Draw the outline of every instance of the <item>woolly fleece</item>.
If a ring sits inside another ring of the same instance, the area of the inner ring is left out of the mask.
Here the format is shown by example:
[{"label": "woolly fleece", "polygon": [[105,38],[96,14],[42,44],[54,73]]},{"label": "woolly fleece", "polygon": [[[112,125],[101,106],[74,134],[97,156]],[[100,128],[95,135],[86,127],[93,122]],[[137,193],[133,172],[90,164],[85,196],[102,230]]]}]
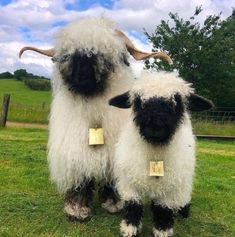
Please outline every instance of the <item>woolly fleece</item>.
[{"label": "woolly fleece", "polygon": [[[53,98],[50,117],[49,126],[48,156],[51,178],[57,185],[60,192],[64,193],[69,189],[78,187],[82,182],[84,178],[88,179],[94,177],[100,179],[112,180],[114,145],[117,141],[118,136],[123,119],[129,111],[120,111],[107,105],[109,98],[130,88],[133,76],[130,68],[125,65],[120,63],[120,58],[122,54],[128,55],[125,45],[121,38],[116,35],[114,24],[107,19],[99,18],[94,19],[86,19],[73,23],[61,30],[58,35],[55,50],[55,55],[67,54],[68,53],[73,54],[75,50],[99,52],[112,59],[115,65],[115,72],[111,72],[108,81],[108,87],[103,94],[87,98],[77,94],[72,94],[68,89],[61,76],[58,63],[54,66],[53,85]],[[105,145],[97,146],[88,146],[88,136],[89,128],[95,128],[101,126],[104,130]],[[64,66],[66,67],[66,61]]]},{"label": "woolly fleece", "polygon": [[[117,182],[117,188],[123,200],[142,200],[144,196],[148,196],[160,205],[173,209],[178,209],[190,202],[191,198],[192,187],[195,162],[195,141],[193,133],[189,114],[186,110],[183,116],[183,121],[177,129],[168,145],[160,146],[155,146],[145,141],[140,135],[138,129],[133,121],[134,115],[132,114],[128,119],[127,123],[122,130],[121,135],[116,147],[115,164],[115,170],[114,171]],[[173,73],[167,73],[145,72],[130,91],[131,101],[133,100],[136,94],[141,96],[141,100],[146,100],[154,96],[172,99],[175,93],[179,93],[185,102],[187,97],[193,90],[190,85]],[[165,174],[164,177],[149,177],[149,161],[164,161]]]}]

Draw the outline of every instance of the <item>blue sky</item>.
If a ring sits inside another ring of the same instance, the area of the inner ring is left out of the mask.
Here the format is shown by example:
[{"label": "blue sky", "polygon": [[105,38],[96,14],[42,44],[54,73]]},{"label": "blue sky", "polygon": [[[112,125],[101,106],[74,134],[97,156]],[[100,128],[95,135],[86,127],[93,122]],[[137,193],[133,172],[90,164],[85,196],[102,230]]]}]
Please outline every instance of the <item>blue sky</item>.
[{"label": "blue sky", "polygon": [[0,5],[4,6],[13,1],[7,0],[1,0],[0,3]]},{"label": "blue sky", "polygon": [[111,0],[88,0],[84,1],[80,0],[78,0],[73,3],[69,3],[65,5],[65,8],[69,10],[75,10],[83,11],[88,9],[92,7],[99,6],[109,9],[112,9],[113,6],[115,1]]},{"label": "blue sky", "polygon": [[[105,8],[111,9],[113,6],[115,1],[113,0],[81,0],[77,0],[73,2],[69,2],[65,4],[65,8],[69,10],[74,10],[74,9],[82,11],[89,9],[91,7],[93,7],[99,5]],[[12,0],[0,0],[0,5],[4,6],[14,1]]]},{"label": "blue sky", "polygon": [[[20,61],[17,56],[20,48],[26,45],[32,45],[45,48],[53,46],[55,36],[59,29],[72,21],[87,17],[105,16],[116,22],[118,28],[125,32],[131,39],[136,46],[142,50],[151,50],[151,45],[147,40],[143,32],[143,27],[151,34],[158,23],[163,19],[167,21],[169,12],[177,12],[184,18],[188,18],[193,14],[195,7],[202,4],[204,10],[197,20],[202,23],[206,16],[213,14],[219,14],[222,10],[222,17],[224,18],[230,15],[235,4],[234,0],[143,0],[10,0],[0,0],[0,48],[1,52],[0,57],[0,72],[7,71],[13,72],[17,69],[24,68],[28,71],[33,73],[50,77],[52,70],[52,64],[50,60],[40,55],[29,53]],[[139,72],[143,68],[143,63],[132,61],[132,66],[135,72]]]}]

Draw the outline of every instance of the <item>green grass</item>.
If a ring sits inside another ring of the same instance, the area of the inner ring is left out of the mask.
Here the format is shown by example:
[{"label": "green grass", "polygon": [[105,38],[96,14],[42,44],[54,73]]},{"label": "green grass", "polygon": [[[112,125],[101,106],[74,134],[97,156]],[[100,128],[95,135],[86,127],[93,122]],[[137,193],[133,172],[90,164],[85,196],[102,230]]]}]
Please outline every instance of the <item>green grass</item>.
[{"label": "green grass", "polygon": [[[67,221],[62,211],[63,207],[63,197],[58,195],[53,185],[50,184],[49,180],[46,156],[47,130],[14,128],[0,130],[0,237],[35,237],[60,237],[64,236],[69,237],[117,237],[119,232],[120,215],[110,215],[100,208],[100,203],[95,199],[93,211],[95,216],[88,223],[71,223]],[[192,202],[193,202],[191,217],[187,220],[177,219],[175,227],[175,237],[211,237],[215,236],[226,237],[231,237],[235,236],[234,214],[235,212],[235,187],[234,183],[235,179],[235,142],[198,141],[197,164],[195,182]],[[144,226],[141,236],[150,237],[152,227],[151,216],[149,205],[146,205],[144,216]]]},{"label": "green grass", "polygon": [[231,122],[227,121],[226,122],[218,121],[204,121],[200,120],[202,121],[193,121],[193,125],[194,131],[195,134],[208,135],[212,135],[229,136],[235,136],[235,122]]},{"label": "green grass", "polygon": [[8,119],[8,121],[18,122],[33,123],[46,124],[48,123],[48,119],[49,111],[50,111],[49,106],[40,106],[42,105],[34,106],[27,106],[22,104],[14,103],[11,102],[10,105]]},{"label": "green grass", "polygon": [[9,94],[11,95],[9,112],[8,119],[10,121],[24,122],[47,123],[48,119],[49,108],[51,99],[51,92],[45,91],[37,91],[31,90],[27,87],[20,81],[12,79],[2,79],[0,82],[0,111],[2,104],[2,99],[4,94]]},{"label": "green grass", "polygon": [[1,79],[0,82],[0,97],[2,98],[4,93],[5,94],[11,94],[11,102],[31,106],[42,106],[43,103],[48,106],[50,105],[51,97],[51,92],[47,91],[37,91],[29,89],[25,84],[20,81],[18,81],[14,79]]}]

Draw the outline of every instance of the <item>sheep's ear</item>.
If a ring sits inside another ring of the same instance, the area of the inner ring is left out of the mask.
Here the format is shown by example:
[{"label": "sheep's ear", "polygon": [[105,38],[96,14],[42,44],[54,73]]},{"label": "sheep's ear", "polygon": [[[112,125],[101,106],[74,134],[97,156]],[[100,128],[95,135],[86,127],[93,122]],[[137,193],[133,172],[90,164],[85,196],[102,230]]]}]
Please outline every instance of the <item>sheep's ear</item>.
[{"label": "sheep's ear", "polygon": [[198,112],[202,111],[209,110],[214,107],[214,106],[213,102],[203,97],[196,94],[191,94],[188,98],[188,109],[191,111]]},{"label": "sheep's ear", "polygon": [[126,92],[117,96],[114,97],[109,100],[109,105],[110,105],[120,108],[130,108],[131,106],[131,104],[129,100],[129,92],[130,91]]}]

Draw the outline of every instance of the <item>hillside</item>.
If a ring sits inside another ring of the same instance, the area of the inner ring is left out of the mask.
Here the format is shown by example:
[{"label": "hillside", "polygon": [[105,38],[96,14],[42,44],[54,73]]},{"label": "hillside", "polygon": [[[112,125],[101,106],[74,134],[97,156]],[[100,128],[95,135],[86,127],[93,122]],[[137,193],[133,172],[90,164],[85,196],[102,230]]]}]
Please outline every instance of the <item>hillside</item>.
[{"label": "hillside", "polygon": [[38,105],[41,106],[44,102],[46,106],[49,106],[51,99],[51,92],[45,91],[39,91],[31,90],[23,83],[14,79],[4,79],[0,80],[0,97],[2,101],[3,94],[7,94],[5,93],[11,94],[11,102],[24,105],[29,105],[34,106]]},{"label": "hillside", "polygon": [[0,110],[2,106],[2,99],[4,94],[11,94],[9,114],[8,119],[9,121],[26,122],[47,123],[48,119],[49,108],[51,99],[51,91],[40,91],[30,90],[23,82],[12,79],[0,79]]}]

